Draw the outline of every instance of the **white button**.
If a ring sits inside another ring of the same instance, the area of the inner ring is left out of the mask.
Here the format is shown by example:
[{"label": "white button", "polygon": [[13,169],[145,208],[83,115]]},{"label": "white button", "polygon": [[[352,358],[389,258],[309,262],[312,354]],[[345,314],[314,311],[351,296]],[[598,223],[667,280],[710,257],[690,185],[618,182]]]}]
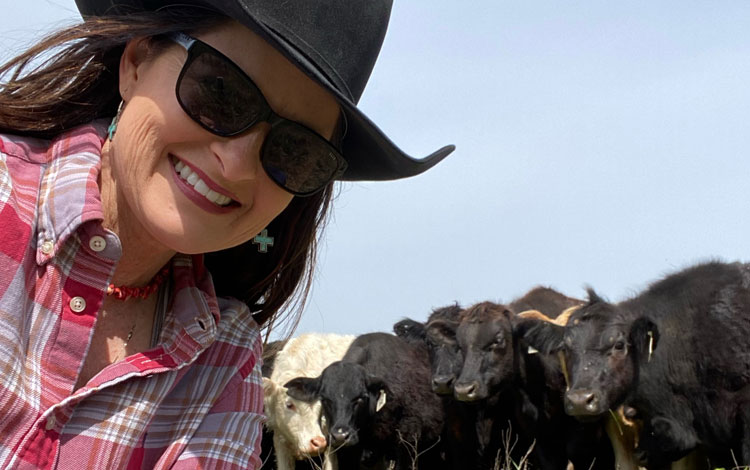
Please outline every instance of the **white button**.
[{"label": "white button", "polygon": [[69,304],[72,311],[76,313],[81,313],[86,307],[86,303],[85,299],[79,296],[76,296],[71,299]]},{"label": "white button", "polygon": [[51,240],[47,240],[42,243],[41,248],[41,249],[44,254],[51,254],[54,248],[54,244]]},{"label": "white button", "polygon": [[50,430],[54,428],[56,423],[55,415],[53,414],[47,418],[46,426],[45,424],[45,429],[49,431]]},{"label": "white button", "polygon": [[106,240],[100,236],[96,235],[90,238],[89,244],[90,248],[95,252],[99,252],[103,251],[106,247]]}]

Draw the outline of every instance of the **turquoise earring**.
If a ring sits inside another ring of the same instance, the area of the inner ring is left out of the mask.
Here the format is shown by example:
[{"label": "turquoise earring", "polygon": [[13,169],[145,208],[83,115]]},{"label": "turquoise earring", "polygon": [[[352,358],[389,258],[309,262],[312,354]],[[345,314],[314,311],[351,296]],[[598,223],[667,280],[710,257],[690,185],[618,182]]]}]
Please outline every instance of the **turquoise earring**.
[{"label": "turquoise earring", "polygon": [[258,251],[261,253],[268,253],[268,246],[273,246],[274,242],[274,238],[268,236],[268,232],[267,229],[263,229],[261,232],[252,239],[252,243],[258,245]]},{"label": "turquoise earring", "polygon": [[108,128],[108,137],[111,142],[116,131],[118,122],[122,111],[124,101],[120,101],[117,112],[115,116],[112,120]]}]

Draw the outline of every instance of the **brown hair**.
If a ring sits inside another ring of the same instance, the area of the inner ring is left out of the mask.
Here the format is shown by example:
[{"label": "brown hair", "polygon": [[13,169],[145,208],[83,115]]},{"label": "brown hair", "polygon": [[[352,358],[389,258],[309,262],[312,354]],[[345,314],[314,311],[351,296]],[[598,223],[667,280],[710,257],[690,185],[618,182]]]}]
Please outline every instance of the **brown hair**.
[{"label": "brown hair", "polygon": [[[62,132],[98,118],[114,116],[119,103],[118,78],[119,61],[126,43],[136,37],[157,37],[173,31],[194,32],[217,25],[228,18],[202,8],[181,7],[117,17],[89,18],[81,24],[53,33],[20,55],[0,66],[0,132],[46,138],[51,138]],[[318,234],[325,224],[333,191],[333,182],[322,191],[312,196],[303,198],[295,197],[287,208],[269,224],[268,230],[275,240],[269,253],[261,254],[250,241],[233,248],[205,255],[206,265],[212,274],[217,295],[238,298],[249,305],[257,322],[270,328],[281,309],[288,307],[291,330],[296,326],[312,282]]]}]

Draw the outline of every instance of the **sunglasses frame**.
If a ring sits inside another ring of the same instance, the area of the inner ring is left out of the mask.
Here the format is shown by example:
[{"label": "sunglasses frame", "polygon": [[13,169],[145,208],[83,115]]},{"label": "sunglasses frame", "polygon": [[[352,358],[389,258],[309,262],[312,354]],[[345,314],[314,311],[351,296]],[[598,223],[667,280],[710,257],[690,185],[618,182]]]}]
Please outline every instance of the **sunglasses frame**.
[{"label": "sunglasses frame", "polygon": [[[208,131],[217,136],[230,138],[246,132],[260,122],[266,122],[271,125],[271,129],[265,138],[260,151],[261,162],[265,171],[272,181],[287,192],[300,197],[310,196],[322,190],[331,182],[342,176],[347,167],[347,162],[337,148],[327,139],[312,129],[298,122],[286,119],[274,112],[260,89],[250,77],[237,64],[222,53],[204,42],[182,32],[174,32],[167,35],[167,38],[183,47],[188,54],[176,82],[175,89],[176,99],[185,113],[195,122]],[[260,113],[259,117],[237,131],[222,132],[209,126],[205,123],[193,116],[184,102],[180,94],[180,86],[189,66],[200,53],[200,47],[224,61],[244,79],[249,87],[256,92],[264,109]],[[286,124],[301,128],[304,132],[309,133],[318,141],[326,147],[329,155],[336,161],[336,167],[329,178],[313,191],[297,191],[290,188],[275,178],[270,170],[266,165],[266,144],[280,124]]]}]

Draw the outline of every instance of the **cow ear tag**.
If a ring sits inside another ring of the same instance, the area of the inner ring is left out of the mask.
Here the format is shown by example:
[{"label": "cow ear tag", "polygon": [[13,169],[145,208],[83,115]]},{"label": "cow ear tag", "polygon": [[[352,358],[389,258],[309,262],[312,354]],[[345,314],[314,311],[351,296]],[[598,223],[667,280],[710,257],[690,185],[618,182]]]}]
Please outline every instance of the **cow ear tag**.
[{"label": "cow ear tag", "polygon": [[649,346],[648,348],[649,350],[648,361],[646,362],[650,362],[653,352],[653,348],[654,338],[653,333],[652,331],[648,331],[649,341]]},{"label": "cow ear tag", "polygon": [[562,373],[565,380],[566,386],[566,391],[571,389],[570,388],[570,384],[568,372],[564,354],[563,351],[559,351],[558,354],[558,358],[560,362],[561,368]]},{"label": "cow ear tag", "polygon": [[376,412],[378,412],[385,406],[386,402],[386,394],[385,390],[381,389],[379,393],[378,399],[376,405]]}]

